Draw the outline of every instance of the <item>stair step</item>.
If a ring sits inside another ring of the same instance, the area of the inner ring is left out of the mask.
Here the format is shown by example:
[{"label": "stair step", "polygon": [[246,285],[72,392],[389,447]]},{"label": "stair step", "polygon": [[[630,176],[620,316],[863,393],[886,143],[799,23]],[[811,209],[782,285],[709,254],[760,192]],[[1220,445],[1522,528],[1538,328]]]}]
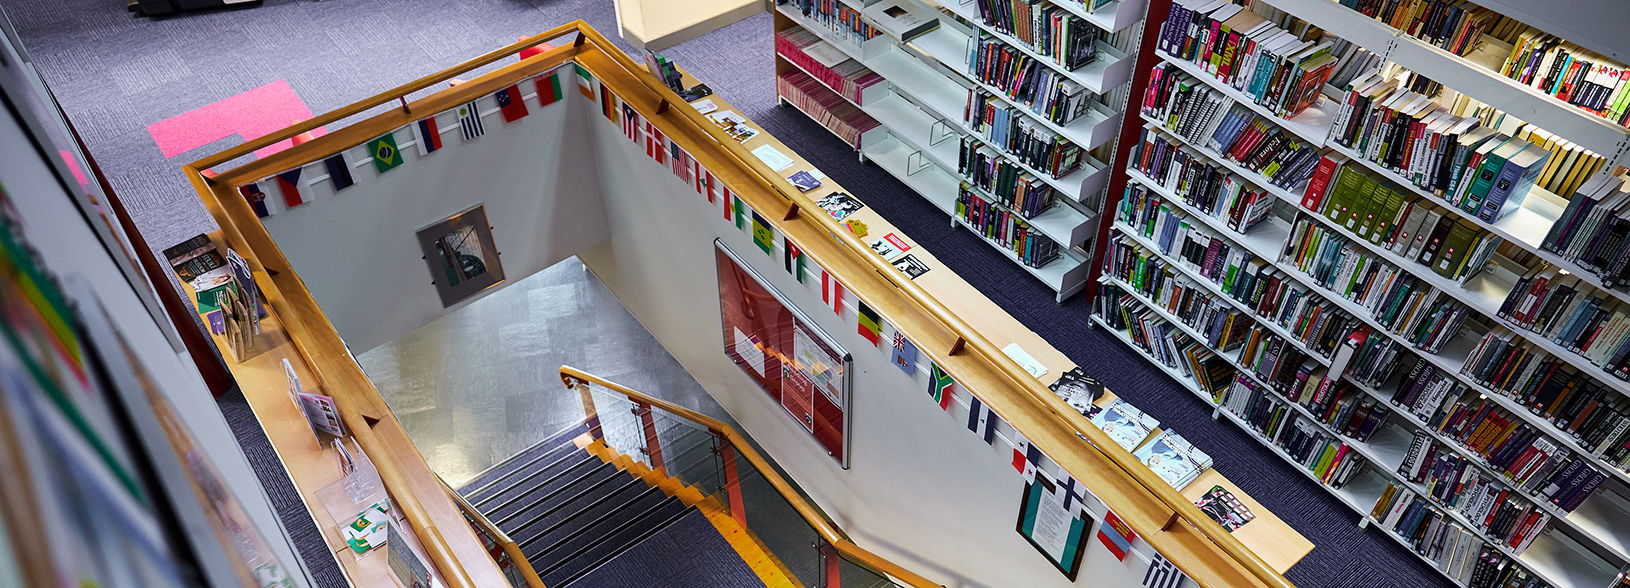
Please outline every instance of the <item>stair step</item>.
[{"label": "stair step", "polygon": [[627,477],[613,465],[584,454],[579,462],[537,482],[528,490],[508,496],[502,503],[481,509],[484,515],[507,533],[514,533],[516,529],[526,526],[522,522],[532,517],[527,513],[547,509],[577,496],[586,488],[615,477]]},{"label": "stair step", "polygon": [[588,485],[574,485],[570,496],[548,507],[528,510],[525,518],[514,524],[514,531],[506,531],[513,538],[520,536],[530,537],[549,534],[563,527],[562,532],[570,533],[577,526],[594,520],[593,516],[584,517],[581,513],[603,509],[608,505],[614,506],[639,496],[642,489],[649,486],[642,481],[620,473]]},{"label": "stair step", "polygon": [[557,524],[542,533],[524,539],[514,538],[528,559],[548,563],[552,555],[560,555],[561,547],[584,535],[616,527],[622,520],[636,516],[652,506],[665,501],[669,498],[658,488],[641,483],[628,494],[581,511],[563,524]]},{"label": "stair step", "polygon": [[515,477],[535,474],[538,468],[551,464],[579,449],[571,440],[587,431],[586,426],[580,423],[556,433],[484,471],[458,490],[460,494],[473,503],[479,503],[491,500],[492,496],[520,483]]},{"label": "stair step", "polygon": [[600,533],[586,534],[566,544],[562,549],[573,549],[570,553],[543,568],[540,574],[546,586],[563,588],[583,575],[682,517],[689,509],[676,499],[669,498],[622,522],[616,527]]}]

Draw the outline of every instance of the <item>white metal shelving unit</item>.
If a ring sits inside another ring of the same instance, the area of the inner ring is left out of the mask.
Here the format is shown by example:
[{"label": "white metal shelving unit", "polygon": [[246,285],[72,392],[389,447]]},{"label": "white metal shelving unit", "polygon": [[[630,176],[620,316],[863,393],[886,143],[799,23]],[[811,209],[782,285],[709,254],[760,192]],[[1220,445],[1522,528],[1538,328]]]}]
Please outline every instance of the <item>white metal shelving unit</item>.
[{"label": "white metal shelving unit", "polygon": [[[1050,177],[987,141],[963,121],[969,89],[982,86],[1000,100],[1008,100],[1001,92],[977,82],[967,72],[968,51],[979,32],[977,18],[966,24],[942,15],[939,27],[902,43],[897,32],[880,25],[884,34],[863,42],[842,39],[789,5],[777,5],[780,16],[809,31],[888,81],[868,89],[855,105],[882,125],[862,136],[859,153],[863,160],[875,163],[952,217],[952,225],[968,226],[955,217],[955,202],[962,179],[957,171],[962,139],[970,137],[998,152],[1001,157],[1051,186],[1062,200],[1026,222],[1036,231],[1060,245],[1061,257],[1038,268],[1022,264],[1014,252],[991,241],[991,245],[1056,291],[1060,301],[1087,287],[1087,257],[1072,247],[1096,237],[1097,213],[1090,207],[1109,180],[1109,166],[1083,152],[1081,168],[1058,178]],[[1091,112],[1064,126],[1033,115],[1030,119],[1088,150],[1107,142],[1117,134],[1123,116],[1094,102]],[[1105,43],[1100,45],[1100,60],[1067,74],[1096,94],[1128,82],[1136,58]],[[1079,0],[1055,0],[1060,7],[1106,30],[1120,30],[1138,22],[1143,14],[1144,0],[1116,0],[1090,12]],[[842,0],[843,4],[879,25],[886,19],[876,11],[881,4],[865,0]],[[947,7],[952,13],[967,16],[972,3]],[[970,191],[995,204],[991,195],[970,184]],[[1009,101],[1012,106],[1030,116],[1029,107]],[[805,69],[788,59],[779,58],[795,69]]]},{"label": "white metal shelving unit", "polygon": [[[1274,6],[1460,92],[1581,145],[1607,158],[1612,166],[1630,160],[1630,131],[1505,78],[1478,63],[1504,58],[1500,47],[1486,47],[1466,58],[1452,55],[1329,0],[1264,0]],[[1630,563],[1630,501],[1622,495],[1630,485],[1630,476],[1586,449],[1576,439],[1513,400],[1459,373],[1477,340],[1464,334],[1436,353],[1413,353],[1540,431],[1609,476],[1608,482],[1571,514],[1523,492],[1523,497],[1553,516],[1547,528],[1515,561],[1547,582],[1560,588],[1596,588],[1606,586],[1618,571]],[[1191,63],[1161,54],[1161,59],[1317,148],[1348,157],[1350,164],[1389,181],[1405,194],[1434,203],[1602,290],[1600,279],[1572,262],[1538,248],[1567,201],[1542,190],[1515,213],[1491,223],[1453,207],[1389,169],[1359,156],[1331,138],[1331,124],[1340,103],[1326,99],[1287,121]],[[1147,131],[1164,135],[1168,142],[1227,170],[1275,196],[1279,215],[1300,211],[1324,229],[1345,237],[1363,252],[1419,277],[1483,315],[1488,324],[1504,326],[1548,353],[1623,394],[1630,395],[1630,383],[1618,380],[1564,347],[1498,317],[1498,311],[1523,267],[1503,258],[1465,284],[1445,279],[1424,267],[1365,241],[1319,214],[1299,208],[1304,186],[1282,189],[1219,154],[1164,129],[1160,122],[1144,115]],[[1365,308],[1330,291],[1279,257],[1292,226],[1276,215],[1244,234],[1228,229],[1225,222],[1190,206],[1165,187],[1131,168],[1128,177],[1195,222],[1272,264],[1280,273],[1368,324],[1378,333],[1406,346],[1409,342],[1381,327]],[[1393,474],[1402,457],[1372,440],[1363,445],[1344,438],[1376,467],[1333,493],[1360,512],[1364,520],[1387,482],[1420,492],[1421,488]],[[1305,353],[1306,347],[1281,326],[1228,295],[1180,259],[1161,252],[1156,244],[1116,220],[1117,211],[1108,210],[1104,220],[1128,241]],[[1482,457],[1402,408],[1394,408],[1390,429],[1420,431],[1462,456],[1486,475],[1502,475]],[[1169,322],[1187,327],[1125,284],[1106,277]],[[1389,404],[1401,375],[1380,388],[1360,385],[1361,390]],[[1285,458],[1284,453],[1225,410],[1220,411]],[[1470,529],[1468,520],[1440,504],[1439,509]],[[1630,303],[1630,291],[1606,290],[1621,301]],[[1328,366],[1328,359],[1309,353],[1315,360]],[[1237,354],[1223,356],[1238,366]]]}]

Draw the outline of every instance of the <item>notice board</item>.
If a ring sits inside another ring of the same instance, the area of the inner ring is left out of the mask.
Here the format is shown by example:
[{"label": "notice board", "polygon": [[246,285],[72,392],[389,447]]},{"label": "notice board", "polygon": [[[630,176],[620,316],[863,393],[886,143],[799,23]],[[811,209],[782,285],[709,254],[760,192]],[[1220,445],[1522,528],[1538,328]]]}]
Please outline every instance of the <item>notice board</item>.
[{"label": "notice board", "polygon": [[766,394],[783,407],[789,416],[844,468],[848,467],[848,448],[851,356],[720,241],[715,243],[725,353],[759,384]]}]

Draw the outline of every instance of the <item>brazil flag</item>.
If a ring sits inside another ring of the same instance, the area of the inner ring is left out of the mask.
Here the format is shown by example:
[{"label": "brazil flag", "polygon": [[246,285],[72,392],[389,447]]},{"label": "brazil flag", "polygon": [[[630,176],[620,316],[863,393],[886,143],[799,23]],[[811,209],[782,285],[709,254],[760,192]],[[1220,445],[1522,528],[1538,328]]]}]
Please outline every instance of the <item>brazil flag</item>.
[{"label": "brazil flag", "polygon": [[404,161],[399,151],[393,134],[387,134],[368,142],[367,146],[373,157],[377,171],[382,173],[401,165]]}]

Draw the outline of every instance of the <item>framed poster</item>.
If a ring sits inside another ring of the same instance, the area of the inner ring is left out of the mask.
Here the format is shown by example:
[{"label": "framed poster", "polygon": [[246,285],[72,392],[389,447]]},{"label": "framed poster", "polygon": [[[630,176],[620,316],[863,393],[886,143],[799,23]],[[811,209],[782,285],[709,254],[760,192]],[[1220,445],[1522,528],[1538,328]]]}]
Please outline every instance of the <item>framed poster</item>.
[{"label": "framed poster", "polygon": [[1027,483],[1016,530],[1074,583],[1077,578],[1086,543],[1085,538],[1093,523],[1085,509],[1078,509],[1079,515],[1073,513],[1065,506],[1064,498],[1056,484],[1043,475],[1037,475],[1032,482]]},{"label": "framed poster", "polygon": [[844,468],[848,467],[851,356],[839,345],[722,243],[715,240],[716,261],[718,272],[724,351],[803,429]]},{"label": "framed poster", "polygon": [[504,274],[483,204],[477,205],[418,230],[416,236],[444,309],[504,281]]}]

